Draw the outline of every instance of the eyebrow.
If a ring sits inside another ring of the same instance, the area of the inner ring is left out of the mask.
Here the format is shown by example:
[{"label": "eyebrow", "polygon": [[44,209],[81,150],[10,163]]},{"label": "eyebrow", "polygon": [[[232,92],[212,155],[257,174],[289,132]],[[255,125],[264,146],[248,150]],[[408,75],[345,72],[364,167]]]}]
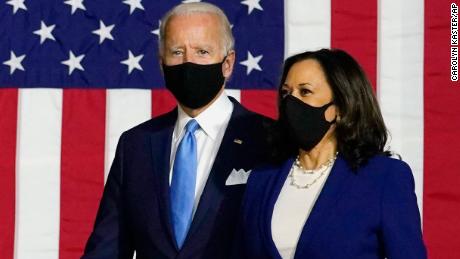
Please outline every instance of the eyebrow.
[{"label": "eyebrow", "polygon": [[208,44],[205,44],[201,45],[194,45],[190,47],[193,49],[204,49],[210,51],[210,50],[214,50],[213,46]]},{"label": "eyebrow", "polygon": [[168,47],[170,48],[166,48],[169,50],[176,50],[185,48],[181,45],[175,45],[173,46]]},{"label": "eyebrow", "polygon": [[[307,82],[308,83],[299,83],[298,86],[307,86],[307,85],[311,87],[315,88],[312,84]],[[283,83],[282,87],[283,86],[291,87],[286,83]]]},{"label": "eyebrow", "polygon": [[301,83],[297,85],[300,86],[304,86],[308,85],[309,86],[314,87],[311,83],[307,82],[308,83]]}]

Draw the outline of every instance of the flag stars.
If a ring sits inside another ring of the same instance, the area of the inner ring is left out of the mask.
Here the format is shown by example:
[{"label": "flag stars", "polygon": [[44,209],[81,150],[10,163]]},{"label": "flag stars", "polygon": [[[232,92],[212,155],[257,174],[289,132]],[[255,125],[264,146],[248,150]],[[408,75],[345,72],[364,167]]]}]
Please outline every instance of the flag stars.
[{"label": "flag stars", "polygon": [[72,15],[79,9],[86,11],[86,9],[82,2],[85,0],[68,0],[64,2],[64,3],[71,6],[72,7],[71,12]]},{"label": "flag stars", "polygon": [[263,11],[263,9],[259,2],[261,1],[259,0],[245,0],[240,3],[248,6],[248,15],[251,14],[254,9],[259,9],[257,10]]},{"label": "flag stars", "polygon": [[61,62],[63,64],[68,66],[69,70],[69,75],[71,75],[75,69],[77,69],[83,71],[84,71],[84,69],[80,63],[85,56],[83,54],[77,57],[76,57],[72,51],[69,51],[69,59]]},{"label": "flag stars", "polygon": [[261,67],[258,64],[263,57],[263,55],[258,55],[260,56],[254,57],[248,50],[247,55],[247,60],[240,62],[240,64],[246,66],[247,68],[247,75],[249,75],[254,69],[257,70],[262,71]]},{"label": "flag stars", "polygon": [[10,75],[11,75],[18,69],[24,71],[26,71],[25,70],[21,63],[24,59],[26,56],[25,54],[20,56],[16,56],[16,55],[12,50],[10,53],[10,59],[2,63],[5,65],[10,67]]},{"label": "flag stars", "polygon": [[41,27],[40,29],[33,32],[35,34],[40,36],[40,44],[42,44],[48,39],[56,41],[53,35],[52,34],[53,29],[54,31],[55,25],[53,25],[47,26],[42,20],[41,22]]},{"label": "flag stars", "polygon": [[23,10],[27,11],[27,8],[24,2],[26,1],[24,0],[11,0],[6,3],[12,6],[13,8],[13,14],[15,14],[19,9],[23,9]]},{"label": "flag stars", "polygon": [[120,63],[128,66],[128,74],[129,74],[135,69],[137,69],[143,71],[143,69],[139,63],[141,59],[142,59],[144,55],[142,55],[134,56],[130,50],[129,51],[129,55],[128,59],[121,61]]},{"label": "flag stars", "polygon": [[158,22],[158,28],[151,31],[151,33],[157,35],[158,37],[160,33],[161,21],[160,19]]},{"label": "flag stars", "polygon": [[145,10],[142,4],[141,3],[142,0],[124,0],[123,3],[129,5],[130,7],[130,14],[131,14],[136,10],[134,9],[138,9]]},{"label": "flag stars", "polygon": [[98,30],[95,30],[91,32],[94,34],[99,35],[99,44],[101,44],[103,43],[105,39],[114,40],[113,35],[112,37],[111,32],[115,26],[116,25],[112,25],[106,26],[102,20],[100,20],[100,26]]}]

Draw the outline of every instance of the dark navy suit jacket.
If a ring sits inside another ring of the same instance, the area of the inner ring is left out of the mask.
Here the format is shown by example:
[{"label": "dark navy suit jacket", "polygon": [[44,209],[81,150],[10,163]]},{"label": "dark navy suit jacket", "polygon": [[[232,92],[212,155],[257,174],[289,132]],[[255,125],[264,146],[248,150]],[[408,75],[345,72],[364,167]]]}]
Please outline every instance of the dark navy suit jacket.
[{"label": "dark navy suit jacket", "polygon": [[[407,164],[399,160],[381,156],[376,156],[356,172],[351,171],[344,159],[339,155],[302,231],[294,258],[329,259],[372,259],[376,258],[401,259],[419,259],[426,258],[426,252],[422,237],[419,212],[414,191],[414,180],[410,169]],[[292,165],[293,158],[281,165],[269,166],[253,171],[248,182],[234,252],[234,258],[280,258],[271,233],[271,219],[275,203]]]},{"label": "dark navy suit jacket", "polygon": [[115,158],[106,184],[93,231],[86,246],[83,258],[111,259],[118,258],[132,258],[134,250],[138,259],[147,258],[227,258],[230,254],[240,207],[245,185],[226,186],[225,181],[233,169],[250,170],[265,158],[265,123],[271,123],[269,119],[248,111],[230,97],[234,105],[233,112],[201,197],[185,242],[181,250],[177,248],[170,220],[169,169],[172,135],[177,116],[177,109],[164,115],[141,124],[122,134],[118,144]]}]

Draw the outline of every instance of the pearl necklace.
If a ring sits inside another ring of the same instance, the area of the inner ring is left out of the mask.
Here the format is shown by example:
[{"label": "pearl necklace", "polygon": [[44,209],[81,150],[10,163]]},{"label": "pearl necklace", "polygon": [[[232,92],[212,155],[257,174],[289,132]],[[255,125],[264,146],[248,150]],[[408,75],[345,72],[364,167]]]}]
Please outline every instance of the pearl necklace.
[{"label": "pearl necklace", "polygon": [[[295,187],[298,189],[308,189],[318,181],[334,163],[337,157],[338,152],[336,152],[336,154],[317,169],[306,169],[302,167],[299,160],[299,156],[298,155],[293,165],[290,170],[289,176],[291,180],[290,181],[290,185]],[[319,175],[315,178],[314,178],[312,182],[304,184],[305,185],[298,184],[298,183],[295,176],[296,176],[294,168],[296,167],[300,169],[301,169],[303,174],[317,174]]]}]

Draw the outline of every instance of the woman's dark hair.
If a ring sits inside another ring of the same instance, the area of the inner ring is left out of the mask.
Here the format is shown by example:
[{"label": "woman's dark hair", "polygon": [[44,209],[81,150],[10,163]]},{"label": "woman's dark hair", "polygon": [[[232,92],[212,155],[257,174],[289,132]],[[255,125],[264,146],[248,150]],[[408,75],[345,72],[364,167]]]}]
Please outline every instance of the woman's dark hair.
[{"label": "woman's dark hair", "polygon": [[[392,152],[384,151],[384,147],[387,140],[387,131],[376,99],[370,83],[360,65],[348,54],[345,51],[337,49],[322,49],[317,51],[301,53],[290,57],[285,61],[278,91],[278,111],[280,112],[280,106],[283,96],[281,91],[284,82],[291,67],[298,62],[311,59],[317,61],[321,66],[333,93],[333,101],[338,109],[340,117],[336,122],[336,129],[335,133],[337,139],[338,151],[345,159],[351,168],[355,170],[364,165],[373,156],[379,154],[390,156]],[[274,145],[274,156],[281,161],[298,153],[298,146],[297,146],[283,127],[281,115],[275,126],[271,139],[271,141]]]}]

